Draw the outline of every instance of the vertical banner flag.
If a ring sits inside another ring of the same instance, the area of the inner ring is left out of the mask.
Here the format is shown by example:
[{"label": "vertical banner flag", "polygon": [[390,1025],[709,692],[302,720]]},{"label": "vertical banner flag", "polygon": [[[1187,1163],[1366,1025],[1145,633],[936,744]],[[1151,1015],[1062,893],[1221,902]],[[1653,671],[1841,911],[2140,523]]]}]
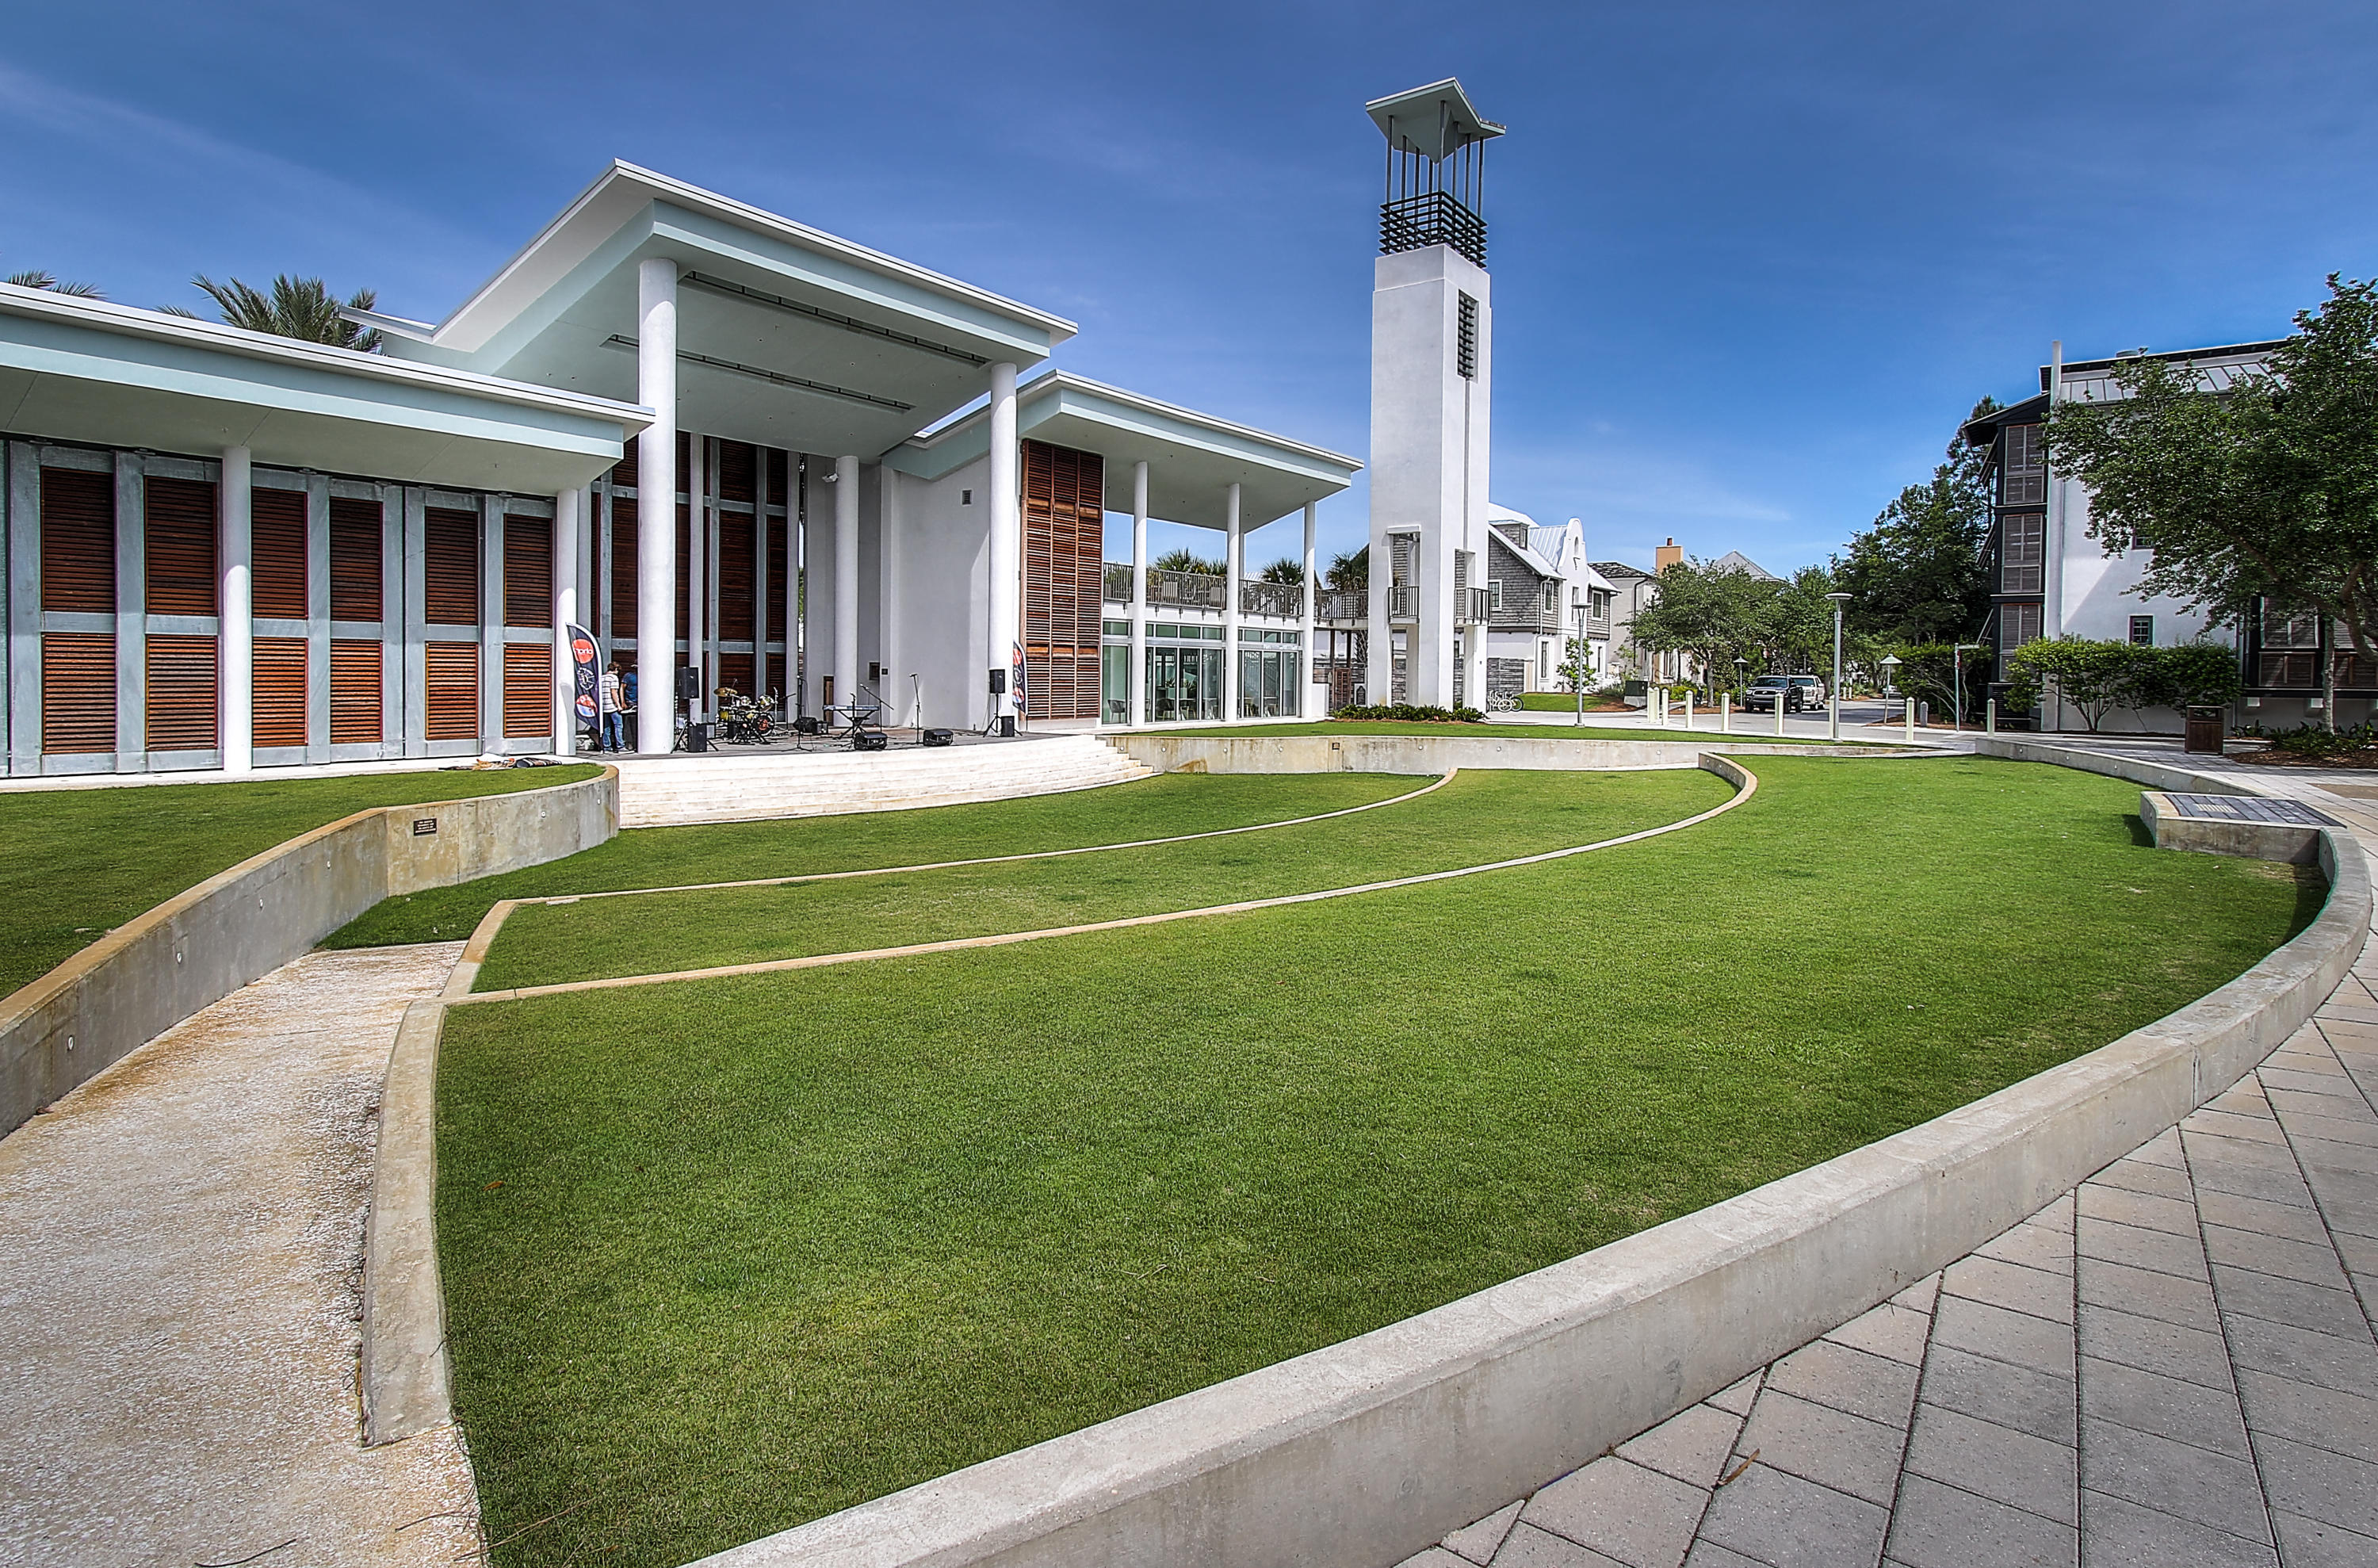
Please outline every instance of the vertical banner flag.
[{"label": "vertical banner flag", "polygon": [[566,627],[573,670],[573,710],[578,723],[583,730],[600,733],[598,692],[599,673],[597,666],[598,651],[596,642],[590,632],[573,623]]},{"label": "vertical banner flag", "polygon": [[1020,642],[1012,643],[1012,674],[1010,682],[1013,706],[1019,715],[1026,711],[1027,705],[1026,680],[1026,653]]}]

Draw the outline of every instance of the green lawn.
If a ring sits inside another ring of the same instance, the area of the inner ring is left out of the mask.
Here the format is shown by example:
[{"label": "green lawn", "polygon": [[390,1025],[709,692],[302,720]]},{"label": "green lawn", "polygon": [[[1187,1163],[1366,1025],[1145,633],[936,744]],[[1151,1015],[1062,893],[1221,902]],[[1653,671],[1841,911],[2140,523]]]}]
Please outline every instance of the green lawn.
[{"label": "green lawn", "polygon": [[1981,759],[1866,763],[1765,757],[1753,801],[1687,832],[1532,868],[1328,903],[859,966],[474,1005],[450,1011],[439,1076],[438,1231],[456,1388],[489,1527],[501,1564],[672,1564],[1359,1333],[1681,1214],[1925,1119],[2145,1023],[2241,971],[2312,918],[2323,891],[2310,872],[2143,848],[2134,786],[2072,771]]},{"label": "green lawn", "polygon": [[[1321,889],[1458,867],[1592,842],[1683,818],[1723,803],[1733,790],[1711,774],[1684,771],[1464,773],[1423,798],[1383,810],[1219,840],[1200,840],[1085,858],[963,867],[881,877],[523,906],[507,920],[476,982],[482,991],[625,974],[652,973],[1054,927]],[[1236,777],[1227,776],[1206,776],[1207,788]]]},{"label": "green lawn", "polygon": [[507,874],[386,900],[327,940],[328,947],[363,947],[451,939],[467,934],[498,899],[765,878],[1114,843],[1267,823],[1387,800],[1425,787],[1427,778],[1355,774],[1317,776],[1160,776],[1117,786],[986,803],[895,812],[630,830],[582,854]]},{"label": "green lawn", "polygon": [[[1741,712],[1734,715],[1734,730],[1722,737],[1716,728],[1718,716],[1714,712],[1697,717],[1694,730],[1686,731],[1679,713],[1669,726],[1639,728],[1506,723],[1436,723],[1366,720],[1321,720],[1284,723],[1250,723],[1237,730],[1210,726],[1148,731],[1152,733],[1226,739],[1321,735],[1421,735],[1467,739],[1556,739],[1595,741],[1689,741],[1799,745],[1835,743],[1824,739],[1791,734],[1780,739],[1772,734],[1772,718],[1766,716],[1766,730],[1760,733]],[[1878,733],[1876,742],[1887,742],[1895,736]]]},{"label": "green lawn", "polygon": [[337,778],[0,792],[0,995],[39,977],[114,927],[264,850],[361,809],[545,788],[594,775],[594,766],[575,765],[550,768],[423,772]]}]

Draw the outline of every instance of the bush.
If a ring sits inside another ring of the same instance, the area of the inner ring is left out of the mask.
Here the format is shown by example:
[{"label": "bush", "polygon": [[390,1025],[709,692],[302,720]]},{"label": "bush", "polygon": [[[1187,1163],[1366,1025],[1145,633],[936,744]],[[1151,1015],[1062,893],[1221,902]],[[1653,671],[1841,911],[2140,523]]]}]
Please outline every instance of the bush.
[{"label": "bush", "polygon": [[2242,679],[2238,654],[2228,646],[2202,640],[2174,646],[2138,650],[2144,657],[2134,682],[2140,705],[2184,708],[2194,706],[2228,706],[2242,694]]},{"label": "bush", "polygon": [[1486,716],[1478,709],[1465,706],[1449,709],[1429,705],[1385,704],[1381,705],[1351,706],[1336,710],[1331,717],[1338,719],[1434,723],[1481,723]]},{"label": "bush", "polygon": [[2065,701],[2079,708],[2093,732],[2107,711],[2162,706],[2228,706],[2240,694],[2241,680],[2236,653],[2219,644],[2202,641],[2168,647],[2155,647],[2069,636],[2031,642],[2017,649],[2006,663],[2014,688],[2009,694],[2019,706],[2035,706],[2044,687],[2058,690]]},{"label": "bush", "polygon": [[[1552,692],[1530,692],[1519,694],[1519,707],[1524,711],[1574,712],[1579,703],[1574,693]],[[1585,694],[1585,707],[1591,711],[1618,704],[1620,699],[1616,687],[1601,690],[1589,690]]]},{"label": "bush", "polygon": [[2315,724],[2271,732],[2262,736],[2271,749],[2294,755],[2313,756],[2334,755],[2378,748],[2378,728],[2368,722],[2359,726],[2332,731]]}]

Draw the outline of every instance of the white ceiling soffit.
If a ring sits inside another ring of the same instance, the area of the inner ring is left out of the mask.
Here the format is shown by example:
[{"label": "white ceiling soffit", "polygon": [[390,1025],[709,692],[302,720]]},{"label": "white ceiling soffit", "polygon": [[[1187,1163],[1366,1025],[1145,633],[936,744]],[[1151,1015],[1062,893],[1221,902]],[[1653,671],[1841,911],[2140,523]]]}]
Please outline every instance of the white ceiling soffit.
[{"label": "white ceiling soffit", "polygon": [[1074,323],[751,207],[624,163],[616,163],[486,284],[435,328],[378,319],[392,355],[439,361],[619,399],[636,395],[637,271],[643,259],[666,256],[679,264],[679,428],[798,450],[872,457],[983,392],[992,362],[1035,365],[1075,332]]},{"label": "white ceiling soffit", "polygon": [[650,423],[649,412],[635,406],[119,306],[0,284],[0,428],[28,436],[210,456],[230,446],[247,446],[256,462],[381,479],[544,494],[585,484],[617,461],[623,442]]},{"label": "white ceiling soffit", "polygon": [[1441,160],[1463,144],[1506,135],[1507,127],[1483,119],[1456,78],[1448,78],[1369,103],[1364,107],[1383,136],[1399,150]]},{"label": "white ceiling soffit", "polygon": [[[1099,454],[1105,459],[1105,506],[1127,513],[1134,504],[1134,464],[1149,464],[1149,515],[1166,521],[1220,529],[1227,526],[1227,486],[1240,484],[1242,526],[1251,530],[1345,489],[1363,464],[1353,458],[1056,370],[1037,378],[1019,391],[1018,435]],[[938,478],[984,456],[989,445],[988,410],[979,410],[932,436],[910,440],[885,457],[891,466],[924,478]]]}]

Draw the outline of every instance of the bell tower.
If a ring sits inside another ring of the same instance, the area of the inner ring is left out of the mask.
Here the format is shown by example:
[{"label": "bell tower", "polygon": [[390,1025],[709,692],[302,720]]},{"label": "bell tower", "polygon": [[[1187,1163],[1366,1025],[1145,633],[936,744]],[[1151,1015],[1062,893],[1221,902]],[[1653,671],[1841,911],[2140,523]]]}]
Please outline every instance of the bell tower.
[{"label": "bell tower", "polygon": [[1375,278],[1371,402],[1369,661],[1365,679],[1371,701],[1482,706],[1488,593],[1483,576],[1491,408],[1492,314],[1483,199],[1484,145],[1506,130],[1479,115],[1457,79],[1450,78],[1366,104],[1387,146]]}]

